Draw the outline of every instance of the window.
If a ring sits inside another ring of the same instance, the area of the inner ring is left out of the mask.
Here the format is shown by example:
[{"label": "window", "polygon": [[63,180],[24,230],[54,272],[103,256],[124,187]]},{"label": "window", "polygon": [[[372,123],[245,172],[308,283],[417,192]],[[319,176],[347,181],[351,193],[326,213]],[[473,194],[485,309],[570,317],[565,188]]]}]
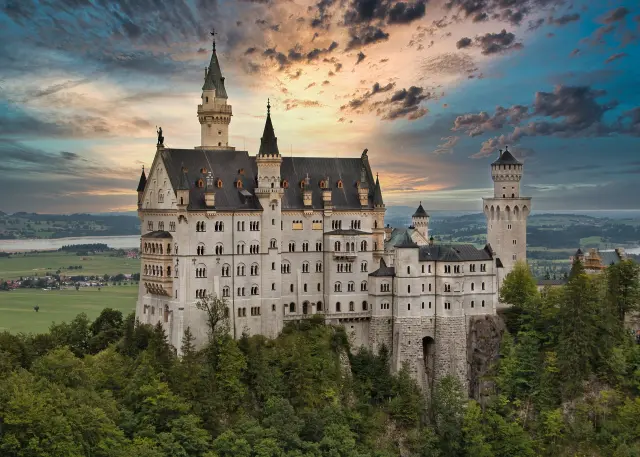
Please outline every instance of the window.
[{"label": "window", "polygon": [[245,244],[243,243],[239,243],[237,246],[237,255],[244,254],[245,250]]},{"label": "window", "polygon": [[483,290],[484,292],[485,288],[485,282],[482,282],[481,286],[481,290]]},{"label": "window", "polygon": [[316,261],[316,272],[319,273],[317,272],[322,272],[322,262],[318,261],[317,263]]},{"label": "window", "polygon": [[320,220],[313,220],[312,223],[312,230],[322,230],[323,226],[322,225],[322,221]]},{"label": "window", "polygon": [[407,287],[407,293],[411,293],[411,287],[409,284]]},{"label": "window", "polygon": [[251,307],[251,315],[254,316],[260,316],[261,314],[261,308],[258,306],[254,307]]},{"label": "window", "polygon": [[303,292],[305,292],[306,294],[307,290],[307,284],[305,284],[307,283],[303,284]]},{"label": "window", "polygon": [[482,272],[486,272],[486,264],[480,264],[480,271]]},{"label": "window", "polygon": [[237,276],[244,276],[245,274],[245,267],[243,264],[239,264],[237,267]]},{"label": "window", "polygon": [[225,231],[224,230],[224,226],[223,222],[219,221],[214,223],[214,231],[219,232]]},{"label": "window", "polygon": [[431,292],[432,290],[432,284],[429,284],[428,287],[428,291]]},{"label": "window", "polygon": [[289,248],[289,252],[295,252],[295,242],[290,242],[288,246]]},{"label": "window", "polygon": [[230,275],[230,267],[228,264],[224,264],[222,267],[222,276],[225,277],[229,277]]},{"label": "window", "polygon": [[367,281],[362,281],[361,284],[361,291],[367,291]]},{"label": "window", "polygon": [[445,284],[444,287],[444,292],[451,292],[451,285],[449,284]]},{"label": "window", "polygon": [[250,231],[259,231],[259,221],[250,221]]},{"label": "window", "polygon": [[289,306],[289,311],[290,313],[294,313],[296,310],[296,308],[295,303],[291,302]]},{"label": "window", "polygon": [[230,295],[230,288],[227,286],[226,285],[223,289],[222,294],[223,297],[229,297]]},{"label": "window", "polygon": [[470,307],[473,308],[474,308],[475,302],[472,300],[470,304]]},{"label": "window", "polygon": [[341,245],[340,241],[336,241],[334,244],[334,249],[337,253],[338,252],[341,250]]},{"label": "window", "polygon": [[451,273],[451,266],[449,265],[445,265],[444,268],[444,272],[447,273]]},{"label": "window", "polygon": [[485,302],[486,301],[482,300],[481,305],[484,309],[485,306]]},{"label": "window", "polygon": [[336,302],[336,312],[341,312],[341,304],[340,302]]},{"label": "window", "polygon": [[421,265],[421,273],[425,273],[425,270],[424,265]]},{"label": "window", "polygon": [[322,243],[320,242],[316,242],[316,250],[317,252],[321,252],[322,250]]},{"label": "window", "polygon": [[[368,251],[367,250],[367,242],[366,240],[362,240],[361,243],[360,250],[364,252]],[[359,223],[361,221],[358,221],[358,225]]]},{"label": "window", "polygon": [[272,312],[275,312],[276,310],[276,305],[274,304],[272,304]]},{"label": "window", "polygon": [[507,230],[511,230],[512,228],[512,224],[508,224],[507,228],[509,229]]},{"label": "window", "polygon": [[425,292],[425,284],[422,284],[422,292]]},{"label": "window", "polygon": [[367,272],[368,270],[368,265],[366,261],[362,261],[361,264],[361,272]]},{"label": "window", "polygon": [[321,301],[318,301],[316,305],[316,308],[318,312],[322,312],[323,309],[323,305]]},{"label": "window", "polygon": [[471,291],[474,291],[475,287],[475,284],[473,283],[471,283]]},{"label": "window", "polygon": [[281,264],[281,273],[284,274],[289,274],[291,271],[291,267],[289,262],[286,261]]},{"label": "window", "polygon": [[271,270],[275,270],[276,269],[276,265],[275,262],[272,262],[271,266]]},{"label": "window", "polygon": [[303,221],[301,220],[294,220],[292,224],[292,230],[303,230]]},{"label": "window", "polygon": [[409,302],[407,305],[407,310],[410,311],[411,309],[411,305]]},{"label": "window", "polygon": [[355,305],[353,301],[352,301],[350,302],[349,303],[349,311],[352,312],[355,310]]},{"label": "window", "polygon": [[223,245],[219,243],[218,243],[215,248],[215,254],[218,255],[223,255],[224,251]]},{"label": "window", "polygon": [[515,239],[513,240],[512,241],[513,245],[516,245],[517,244],[517,240]]},{"label": "window", "polygon": [[354,292],[355,290],[355,283],[353,282],[349,282],[347,291],[350,292]]},{"label": "window", "polygon": [[428,273],[431,273],[431,265],[428,265]]},{"label": "window", "polygon": [[205,269],[204,265],[199,265],[197,269],[196,267],[195,273],[196,271],[196,278],[206,278],[206,267]]},{"label": "window", "polygon": [[258,287],[259,286],[255,285],[251,287],[251,295],[258,295],[259,293]]},{"label": "window", "polygon": [[381,310],[386,310],[390,309],[390,304],[388,303],[382,303],[381,306]]},{"label": "window", "polygon": [[470,272],[475,272],[476,270],[476,266],[475,264],[471,264],[470,267]]},{"label": "window", "polygon": [[243,221],[237,221],[237,231],[245,231],[245,222]]},{"label": "window", "polygon": [[390,284],[388,283],[382,283],[381,286],[381,292],[389,292],[390,290]]},{"label": "window", "polygon": [[152,221],[148,221],[148,229],[149,231],[153,231],[153,223]]},{"label": "window", "polygon": [[293,293],[294,291],[294,286],[292,283],[290,286],[290,292]]},{"label": "window", "polygon": [[302,272],[305,273],[309,273],[309,263],[305,261],[302,265]]},{"label": "window", "polygon": [[334,285],[334,292],[341,292],[342,290],[341,284],[340,282],[336,282]]},{"label": "window", "polygon": [[302,251],[304,252],[308,252],[309,250],[309,243],[307,242],[303,242],[302,245]]},{"label": "window", "polygon": [[201,244],[197,246],[197,255],[200,256],[205,254],[205,248],[204,244]]},{"label": "window", "polygon": [[174,221],[172,221],[169,223],[170,231],[174,232],[176,228],[176,225]]},{"label": "window", "polygon": [[462,272],[461,266],[457,265],[455,266],[454,267],[454,273],[458,274]]},{"label": "window", "polygon": [[164,201],[164,192],[161,188],[158,192],[157,199],[158,197],[158,203],[163,203]]},{"label": "window", "polygon": [[252,244],[250,247],[250,254],[259,254],[259,245],[257,244]]},{"label": "window", "polygon": [[423,301],[421,304],[421,309],[425,309],[425,304]]},{"label": "window", "polygon": [[250,268],[250,272],[251,276],[257,276],[259,273],[259,267],[257,263],[253,263]]},{"label": "window", "polygon": [[277,249],[277,240],[275,239],[271,239],[270,242],[270,248],[275,249]]},{"label": "window", "polygon": [[445,302],[444,305],[444,309],[447,310],[451,310],[451,303],[449,302]]},{"label": "window", "polygon": [[515,254],[513,254],[512,259],[514,261],[518,260],[517,259],[517,255]]},{"label": "window", "polygon": [[276,284],[277,283],[273,282],[271,287],[272,288],[270,289],[275,291],[276,289]]},{"label": "window", "polygon": [[432,302],[429,302],[428,305],[428,306],[430,310],[432,306]]},{"label": "window", "polygon": [[160,221],[158,224],[158,229],[162,231],[164,230],[164,222]]}]

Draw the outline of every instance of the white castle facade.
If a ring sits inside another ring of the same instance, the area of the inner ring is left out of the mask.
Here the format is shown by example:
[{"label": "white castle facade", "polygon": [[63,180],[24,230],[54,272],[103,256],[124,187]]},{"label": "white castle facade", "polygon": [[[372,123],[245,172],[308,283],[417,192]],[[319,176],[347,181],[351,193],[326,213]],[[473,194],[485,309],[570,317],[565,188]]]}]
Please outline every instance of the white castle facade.
[{"label": "white castle facade", "polygon": [[366,150],[360,156],[344,158],[281,157],[268,106],[261,146],[256,156],[229,146],[229,126],[232,114],[214,45],[202,92],[202,104],[196,109],[201,126],[201,145],[192,149],[165,149],[161,135],[148,177],[143,170],[138,188],[138,212],[141,223],[142,272],[135,317],[142,323],[163,324],[171,344],[180,352],[181,340],[188,326],[199,342],[206,341],[206,319],[195,303],[209,293],[226,299],[232,335],[238,338],[244,333],[276,337],[286,323],[322,313],[327,323],[344,325],[354,346],[366,346],[376,351],[384,343],[390,351],[394,370],[407,362],[415,378],[425,383],[450,372],[466,380],[468,323],[474,316],[496,314],[499,284],[517,260],[526,260],[526,222],[531,206],[530,199],[519,196],[522,165],[507,150],[490,166],[495,186],[494,197],[484,199],[489,244],[482,250],[470,245],[441,245],[429,238],[429,216],[420,204],[408,229],[384,229],[385,207],[378,178],[373,176]]}]

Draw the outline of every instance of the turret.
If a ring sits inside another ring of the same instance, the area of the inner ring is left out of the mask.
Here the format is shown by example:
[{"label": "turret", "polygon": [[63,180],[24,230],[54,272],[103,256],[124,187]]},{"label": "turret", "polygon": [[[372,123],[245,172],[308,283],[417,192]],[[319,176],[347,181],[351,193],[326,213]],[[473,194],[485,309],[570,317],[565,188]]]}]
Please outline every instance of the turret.
[{"label": "turret", "polygon": [[282,192],[281,186],[280,167],[282,162],[282,158],[279,152],[277,141],[270,113],[270,104],[268,100],[267,107],[267,115],[258,153],[256,157],[256,162],[258,170],[258,187],[256,190],[257,194],[269,195]]},{"label": "turret", "polygon": [[417,231],[426,239],[428,239],[429,218],[430,218],[429,214],[425,211],[420,201],[419,206],[415,212],[412,216],[412,224],[413,228]]},{"label": "turret", "polygon": [[491,164],[491,175],[494,182],[494,198],[519,198],[520,194],[520,183],[523,172],[523,165],[511,153],[506,147],[504,151],[500,150],[498,159]]},{"label": "turret", "polygon": [[205,70],[205,76],[202,88],[201,104],[198,105],[198,118],[201,125],[201,145],[198,149],[235,149],[229,146],[229,126],[232,114],[232,106],[227,104],[227,95],[224,83],[225,79],[222,75],[218,58],[216,52],[215,41],[214,39],[212,54],[209,66]]},{"label": "turret", "polygon": [[147,181],[146,175],[145,173],[144,166],[143,166],[137,189],[138,201],[138,208],[141,209],[142,205],[142,200]]}]

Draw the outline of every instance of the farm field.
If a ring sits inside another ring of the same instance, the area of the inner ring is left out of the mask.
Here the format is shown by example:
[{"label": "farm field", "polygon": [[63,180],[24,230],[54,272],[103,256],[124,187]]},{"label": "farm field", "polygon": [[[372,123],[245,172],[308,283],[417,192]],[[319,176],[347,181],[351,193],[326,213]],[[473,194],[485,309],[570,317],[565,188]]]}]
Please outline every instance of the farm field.
[{"label": "farm field", "polygon": [[[112,257],[108,254],[97,254],[84,257],[75,255],[75,253],[53,252],[28,252],[0,258],[0,282],[27,276],[43,276],[48,272],[55,272],[60,269],[62,274],[69,276],[82,275],[115,275],[119,273],[128,274],[140,272],[140,260],[121,257]],[[70,266],[82,266],[82,269],[69,269]]]},{"label": "farm field", "polygon": [[[83,312],[92,320],[96,318],[105,307],[121,310],[124,316],[135,310],[135,306],[138,289],[137,285],[126,286],[112,286],[102,287],[100,291],[95,287],[80,288],[77,292],[75,288],[62,290],[18,289],[8,292],[0,292],[0,332],[5,330],[14,333],[39,333],[47,331],[52,322],[69,322],[79,314]],[[38,312],[33,309],[37,304],[40,308]]]}]

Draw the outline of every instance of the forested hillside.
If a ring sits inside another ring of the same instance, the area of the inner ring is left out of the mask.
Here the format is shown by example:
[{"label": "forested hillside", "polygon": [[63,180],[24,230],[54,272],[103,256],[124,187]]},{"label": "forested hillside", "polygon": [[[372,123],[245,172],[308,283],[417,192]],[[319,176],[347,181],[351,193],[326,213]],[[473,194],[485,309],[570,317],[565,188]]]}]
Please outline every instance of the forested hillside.
[{"label": "forested hillside", "polygon": [[184,332],[185,356],[178,360],[169,346],[162,328],[136,324],[133,315],[126,317],[108,308],[92,323],[82,314],[68,324],[52,325],[49,333],[40,335],[0,334],[0,456],[87,457],[280,457],[329,456],[341,457],[434,456],[504,457],[525,456],[640,456],[640,348],[623,324],[638,303],[638,266],[624,261],[599,277],[588,277],[577,263],[566,287],[539,294],[526,266],[519,266],[504,284],[502,297],[515,305],[505,318],[509,331],[504,334],[500,356],[484,381],[479,399],[469,401],[456,378],[443,378],[426,399],[404,370],[394,376],[388,370],[388,352],[383,348],[377,356],[363,350],[349,356],[348,337],[344,329],[323,325],[320,316],[287,327],[275,341],[252,335],[236,341],[228,337],[222,311],[224,303],[208,299],[201,302],[211,330],[208,345],[196,352],[190,332]]}]

